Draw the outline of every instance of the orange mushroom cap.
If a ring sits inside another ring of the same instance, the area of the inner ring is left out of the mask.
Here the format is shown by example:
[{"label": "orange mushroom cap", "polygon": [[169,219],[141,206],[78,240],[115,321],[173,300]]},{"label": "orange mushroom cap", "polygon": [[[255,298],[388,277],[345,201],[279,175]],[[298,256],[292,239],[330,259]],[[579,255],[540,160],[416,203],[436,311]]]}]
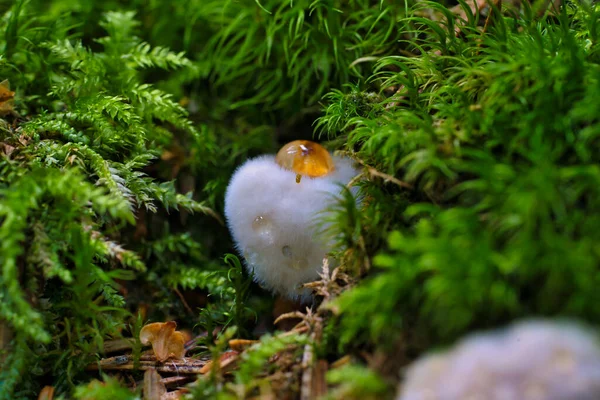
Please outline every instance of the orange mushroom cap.
[{"label": "orange mushroom cap", "polygon": [[295,140],[284,145],[277,154],[275,159],[278,165],[284,168],[292,171],[299,175],[308,176],[313,178],[323,176],[328,174],[334,170],[334,164],[332,158],[327,150],[322,146],[314,142],[306,140]]}]

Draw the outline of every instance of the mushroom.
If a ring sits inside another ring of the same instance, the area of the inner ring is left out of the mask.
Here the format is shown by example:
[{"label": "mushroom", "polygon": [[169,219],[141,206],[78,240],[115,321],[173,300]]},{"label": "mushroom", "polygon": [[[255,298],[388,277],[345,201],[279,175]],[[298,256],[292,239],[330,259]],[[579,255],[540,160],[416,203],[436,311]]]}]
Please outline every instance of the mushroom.
[{"label": "mushroom", "polygon": [[178,359],[184,358],[185,354],[185,337],[183,333],[175,330],[177,325],[175,321],[169,321],[164,323],[157,322],[146,325],[140,330],[140,340],[143,345],[152,345],[154,353],[158,361],[163,362],[172,357]]},{"label": "mushroom", "polygon": [[311,290],[298,288],[303,284],[318,279],[324,259],[332,246],[317,234],[318,215],[334,202],[334,197],[341,192],[341,186],[349,183],[359,172],[349,159],[330,155],[328,151],[318,144],[310,141],[294,141],[283,146],[276,156],[268,155],[249,160],[234,173],[227,188],[225,200],[225,215],[237,249],[244,257],[247,268],[261,285],[274,292],[295,300],[309,301]]}]

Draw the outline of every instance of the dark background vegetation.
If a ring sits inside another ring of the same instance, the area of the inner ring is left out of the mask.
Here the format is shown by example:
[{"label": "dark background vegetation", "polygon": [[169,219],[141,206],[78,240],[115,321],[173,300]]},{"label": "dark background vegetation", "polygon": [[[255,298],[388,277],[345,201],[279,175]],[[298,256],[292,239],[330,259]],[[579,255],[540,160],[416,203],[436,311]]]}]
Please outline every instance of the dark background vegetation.
[{"label": "dark background vegetation", "polygon": [[[53,385],[61,396],[85,398],[86,391],[105,390],[114,398],[130,398],[114,380],[103,389],[85,386],[95,376],[84,367],[102,356],[103,341],[136,334],[136,320],[172,320],[196,333],[216,326],[237,327],[236,336],[252,338],[272,329],[274,298],[246,280],[240,265],[222,258],[234,248],[222,219],[224,191],[234,169],[251,156],[276,152],[282,144],[298,138],[315,139],[364,165],[364,179],[358,183],[365,200],[360,207],[344,194],[330,217],[335,221],[328,233],[338,241],[334,253],[353,283],[323,302],[324,338],[315,344],[320,358],[333,361],[347,354],[354,356],[351,366],[330,373],[331,396],[393,396],[399,368],[424,351],[444,345],[473,330],[494,327],[524,316],[568,316],[599,323],[600,148],[599,9],[590,2],[496,2],[477,9],[463,2],[337,0],[41,1],[0,2],[0,80],[9,79],[15,104],[1,103],[0,136],[0,315],[5,355],[0,373],[0,399],[35,398],[44,385]],[[280,348],[268,336],[263,353],[235,376],[250,396],[269,352]],[[205,381],[203,396],[216,391]]]}]

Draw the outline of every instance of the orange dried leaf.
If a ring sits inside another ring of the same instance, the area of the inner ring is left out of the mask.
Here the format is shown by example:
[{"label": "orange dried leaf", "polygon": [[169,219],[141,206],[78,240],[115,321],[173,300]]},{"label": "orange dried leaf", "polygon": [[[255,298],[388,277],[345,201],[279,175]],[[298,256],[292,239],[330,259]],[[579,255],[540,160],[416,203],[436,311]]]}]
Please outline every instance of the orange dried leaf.
[{"label": "orange dried leaf", "polygon": [[209,372],[211,370],[213,365],[213,362],[214,361],[210,360],[200,369],[200,374],[205,374]]},{"label": "orange dried leaf", "polygon": [[230,350],[232,351],[227,351],[220,356],[219,361],[219,366],[220,370],[224,373],[228,372],[233,369],[236,365],[240,355],[238,351]]},{"label": "orange dried leaf", "polygon": [[54,396],[54,390],[55,390],[53,386],[45,386],[39,394],[38,399],[39,400],[53,400]]},{"label": "orange dried leaf", "polygon": [[[230,370],[234,366],[238,359],[240,353],[236,351],[231,350],[224,353],[219,357],[219,368],[222,372],[226,372]],[[213,360],[209,360],[200,370],[200,374],[205,374],[211,371],[214,363]]]},{"label": "orange dried leaf", "polygon": [[15,92],[10,90],[10,85],[8,80],[3,80],[5,81],[0,82],[0,115],[4,116],[13,112],[14,98]]},{"label": "orange dried leaf", "polygon": [[255,340],[239,339],[231,339],[233,340],[229,340],[229,345],[232,350],[241,351],[242,351],[246,348],[251,346],[254,344],[258,343],[260,341]]},{"label": "orange dried leaf", "polygon": [[185,350],[184,346],[185,342],[185,336],[180,332],[176,332],[175,329],[177,325],[173,320],[165,323],[152,323],[143,327],[140,332],[140,340],[143,345],[151,344],[155,355],[158,361],[162,362],[171,357],[179,359],[183,358],[185,354]]}]

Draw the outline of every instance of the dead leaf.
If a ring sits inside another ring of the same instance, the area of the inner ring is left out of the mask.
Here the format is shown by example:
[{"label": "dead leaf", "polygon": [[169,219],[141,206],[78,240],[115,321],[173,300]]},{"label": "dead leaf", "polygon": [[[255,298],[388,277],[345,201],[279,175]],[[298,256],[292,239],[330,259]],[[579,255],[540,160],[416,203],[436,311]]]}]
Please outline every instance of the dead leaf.
[{"label": "dead leaf", "polygon": [[185,390],[181,389],[175,391],[166,393],[162,398],[162,400],[179,400],[181,397],[187,393],[189,393]]},{"label": "dead leaf", "polygon": [[10,156],[13,152],[15,149],[16,148],[12,146],[5,143],[2,143],[3,147],[4,154],[7,156]]},{"label": "dead leaf", "polygon": [[166,387],[161,381],[161,377],[159,373],[153,368],[147,370],[144,374],[144,384],[143,388],[144,400],[161,400],[167,392]]},{"label": "dead leaf", "polygon": [[31,139],[30,137],[23,134],[21,134],[18,139],[19,143],[23,145],[23,146],[27,146],[29,142]]},{"label": "dead leaf", "polygon": [[[230,371],[235,365],[239,357],[239,352],[232,350],[224,353],[220,355],[219,362],[219,366],[220,370],[224,373]],[[201,374],[205,374],[209,372],[213,367],[213,361],[210,359],[200,371]]]},{"label": "dead leaf", "polygon": [[349,355],[345,355],[331,364],[331,369],[335,369],[343,366],[346,365],[350,364],[351,360],[351,356]]},{"label": "dead leaf", "polygon": [[251,346],[255,344],[260,342],[257,340],[237,339],[233,339],[229,341],[229,347],[233,350],[241,352],[242,351],[246,348]]},{"label": "dead leaf", "polygon": [[13,113],[14,99],[15,92],[11,91],[9,81],[5,79],[4,81],[0,82],[0,116],[4,116]]},{"label": "dead leaf", "polygon": [[185,337],[182,332],[174,331],[177,325],[173,320],[165,323],[152,323],[143,327],[140,333],[140,340],[143,345],[147,345],[151,344],[155,355],[158,361],[163,362],[172,357],[176,359],[182,359],[185,355]]},{"label": "dead leaf", "polygon": [[50,386],[45,386],[40,393],[38,397],[38,400],[53,400],[54,396],[54,387]]}]

